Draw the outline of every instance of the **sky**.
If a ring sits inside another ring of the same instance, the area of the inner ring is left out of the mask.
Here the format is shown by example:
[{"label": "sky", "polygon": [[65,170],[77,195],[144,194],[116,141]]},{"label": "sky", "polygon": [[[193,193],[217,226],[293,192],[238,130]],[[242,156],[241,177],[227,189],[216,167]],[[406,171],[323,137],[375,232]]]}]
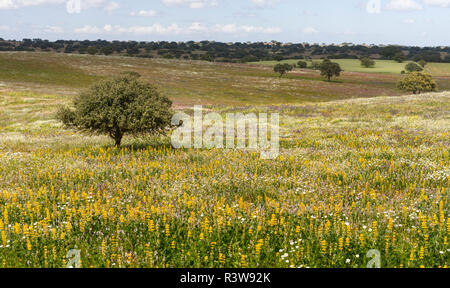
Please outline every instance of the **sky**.
[{"label": "sky", "polygon": [[20,40],[24,38],[79,40],[90,39],[152,41],[192,41],[213,40],[223,42],[272,41],[302,43],[300,42],[335,44],[347,42],[358,44],[394,44],[418,46],[450,46],[450,0],[280,0],[95,0],[0,0],[0,38]]}]

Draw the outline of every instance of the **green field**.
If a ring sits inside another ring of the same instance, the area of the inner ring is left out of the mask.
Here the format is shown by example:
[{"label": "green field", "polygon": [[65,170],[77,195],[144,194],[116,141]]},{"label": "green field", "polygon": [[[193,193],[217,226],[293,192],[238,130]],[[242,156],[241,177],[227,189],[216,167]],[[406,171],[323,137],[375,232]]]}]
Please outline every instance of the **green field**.
[{"label": "green field", "polygon": [[[331,61],[339,63],[342,69],[347,72],[379,73],[394,74],[400,74],[402,70],[405,70],[405,65],[409,62],[400,63],[390,60],[375,60],[376,64],[373,68],[366,68],[360,65],[360,60],[356,59],[334,59]],[[425,70],[435,76],[450,76],[450,63],[428,63]],[[253,62],[252,64],[267,66],[273,66],[279,63],[284,63],[295,64],[301,60],[295,59],[291,60],[284,60],[279,62],[275,61],[269,61]],[[313,61],[321,61],[319,58]]]},{"label": "green field", "polygon": [[[46,53],[0,53],[0,133],[0,267],[66,267],[68,250],[80,249],[82,267],[233,267],[293,267],[367,267],[367,252],[372,249],[380,250],[382,267],[448,267],[450,263],[449,249],[450,225],[449,201],[450,167],[450,91],[410,96],[396,90],[395,83],[402,75],[383,73],[344,73],[339,80],[325,82],[316,71],[296,71],[282,79],[265,66],[118,57],[83,56]],[[267,112],[280,114],[281,150],[277,160],[263,160],[255,150],[189,149],[173,150],[168,137],[146,138],[126,137],[122,149],[115,148],[107,136],[89,135],[66,129],[54,118],[59,105],[70,103],[74,95],[94,82],[125,71],[136,71],[174,101],[174,110],[190,112],[193,104],[202,104],[208,110],[224,115],[231,112]],[[450,79],[443,74],[436,78],[442,90],[450,89]]]}]

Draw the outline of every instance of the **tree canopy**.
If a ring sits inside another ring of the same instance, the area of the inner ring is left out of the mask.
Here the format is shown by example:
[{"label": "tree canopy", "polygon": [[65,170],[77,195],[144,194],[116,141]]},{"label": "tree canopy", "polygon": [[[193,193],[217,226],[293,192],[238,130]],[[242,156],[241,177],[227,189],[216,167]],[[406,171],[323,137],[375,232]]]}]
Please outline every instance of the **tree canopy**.
[{"label": "tree canopy", "polygon": [[164,133],[165,129],[169,126],[173,113],[171,109],[172,102],[166,97],[161,95],[154,86],[138,79],[139,75],[128,73],[113,79],[104,81],[96,84],[84,91],[74,100],[72,108],[66,107],[61,108],[58,113],[57,118],[69,127],[77,130],[109,135],[115,142],[115,146],[120,147],[123,136],[127,134],[151,134]]},{"label": "tree canopy", "polygon": [[419,72],[423,70],[423,67],[417,63],[413,62],[408,63],[405,67],[405,70],[409,72]]},{"label": "tree canopy", "polygon": [[375,65],[375,61],[369,57],[364,57],[360,59],[361,63],[361,65],[367,68],[374,67]]},{"label": "tree canopy", "polygon": [[406,91],[411,92],[415,94],[419,94],[423,92],[432,92],[437,91],[438,87],[436,83],[433,79],[431,75],[425,73],[419,72],[411,72],[404,78],[397,83],[397,88]]},{"label": "tree canopy", "polygon": [[274,66],[274,72],[279,73],[280,77],[279,75],[280,78],[285,74],[288,72],[292,71],[294,67],[291,65],[286,63],[284,64],[278,64]]},{"label": "tree canopy", "polygon": [[331,61],[327,59],[325,59],[322,63],[320,67],[321,75],[327,78],[328,81],[331,81],[331,78],[334,77],[338,77],[342,71],[342,70],[339,64]]}]

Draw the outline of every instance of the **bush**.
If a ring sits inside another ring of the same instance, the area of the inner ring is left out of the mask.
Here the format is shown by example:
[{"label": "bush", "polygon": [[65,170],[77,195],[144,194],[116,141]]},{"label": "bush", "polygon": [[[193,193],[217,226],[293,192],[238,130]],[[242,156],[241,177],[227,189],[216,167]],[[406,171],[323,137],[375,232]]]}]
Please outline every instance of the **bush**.
[{"label": "bush", "polygon": [[167,97],[161,96],[154,86],[139,80],[136,74],[126,74],[111,80],[104,81],[94,85],[86,91],[81,92],[79,96],[74,100],[73,109],[65,107],[61,108],[56,117],[67,126],[76,130],[109,135],[115,142],[115,146],[120,147],[123,136],[127,134],[152,134],[163,133],[170,123],[172,115],[171,107],[172,103]]},{"label": "bush", "polygon": [[405,67],[405,70],[409,72],[419,72],[423,70],[423,67],[418,64],[419,63],[413,62],[408,63]]},{"label": "bush", "polygon": [[320,67],[321,73],[321,75],[325,77],[326,77],[330,82],[332,77],[336,76],[336,77],[340,76],[340,73],[342,70],[339,64],[337,63],[331,62],[331,61],[326,59],[326,60],[323,61]]},{"label": "bush", "polygon": [[367,68],[372,67],[376,66],[375,65],[375,61],[372,59],[368,57],[364,57],[360,59],[361,63],[361,65]]},{"label": "bush", "polygon": [[274,58],[275,61],[279,62],[285,59],[284,58],[284,57],[280,55],[275,55]]},{"label": "bush", "polygon": [[274,66],[274,72],[278,73],[281,75],[278,77],[282,78],[281,77],[288,72],[293,70],[293,66],[289,64],[285,63],[286,64],[278,64]]},{"label": "bush", "polygon": [[114,52],[112,48],[108,46],[104,47],[101,50],[102,53],[107,56],[110,55]]},{"label": "bush", "polygon": [[307,62],[303,61],[298,61],[297,63],[297,67],[300,68],[304,68],[302,69],[307,68]]},{"label": "bush", "polygon": [[406,59],[406,57],[402,52],[398,52],[393,58],[393,60],[394,60],[399,63],[403,63]]},{"label": "bush", "polygon": [[92,55],[96,55],[98,53],[98,49],[96,47],[92,46],[90,47],[86,50],[88,54]]},{"label": "bush", "polygon": [[438,87],[435,81],[433,80],[431,75],[425,73],[417,72],[413,72],[409,74],[403,79],[397,83],[397,88],[401,90],[412,92],[415,94],[419,94],[423,92],[430,92],[437,91]]},{"label": "bush", "polygon": [[426,68],[424,67],[428,64],[427,63],[426,61],[422,59],[423,60],[421,60],[417,63],[424,68]]},{"label": "bush", "polygon": [[320,70],[321,64],[320,62],[312,61],[311,64],[311,68],[314,70]]}]

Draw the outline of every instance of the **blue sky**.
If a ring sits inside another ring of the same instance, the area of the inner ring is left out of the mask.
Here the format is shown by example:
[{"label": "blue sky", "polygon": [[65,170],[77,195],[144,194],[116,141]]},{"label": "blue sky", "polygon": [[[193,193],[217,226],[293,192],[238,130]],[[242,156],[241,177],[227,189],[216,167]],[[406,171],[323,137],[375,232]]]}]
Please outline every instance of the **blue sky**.
[{"label": "blue sky", "polygon": [[164,40],[168,41],[213,40],[226,42],[263,41],[275,40],[285,42],[338,43],[346,42],[374,44],[398,44],[424,46],[450,45],[450,0],[285,0],[153,0],[147,1],[125,0],[0,0],[0,37],[7,39],[40,38],[53,40],[62,39],[92,39],[153,41]]}]

